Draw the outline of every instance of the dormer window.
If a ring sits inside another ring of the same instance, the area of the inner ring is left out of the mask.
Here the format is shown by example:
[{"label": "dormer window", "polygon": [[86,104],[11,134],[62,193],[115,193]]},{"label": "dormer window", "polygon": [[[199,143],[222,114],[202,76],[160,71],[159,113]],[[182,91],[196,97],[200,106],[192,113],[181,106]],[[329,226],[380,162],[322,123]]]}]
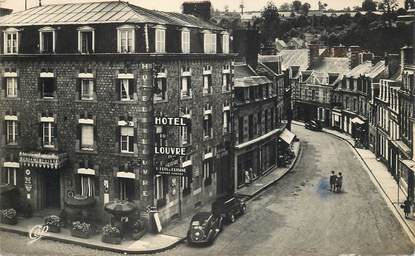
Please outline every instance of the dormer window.
[{"label": "dormer window", "polygon": [[223,32],[222,35],[222,53],[228,54],[229,52],[229,34],[227,32]]},{"label": "dormer window", "polygon": [[54,28],[50,27],[44,27],[39,30],[39,35],[40,39],[39,40],[40,52],[43,53],[54,53],[55,51],[56,37],[56,32]]},{"label": "dormer window", "polygon": [[182,39],[181,41],[182,53],[190,53],[190,30],[186,28],[185,27],[182,31],[181,38]]},{"label": "dormer window", "polygon": [[18,30],[14,28],[9,28],[4,31],[4,53],[7,54],[16,54],[18,53],[19,43],[19,39]]},{"label": "dormer window", "polygon": [[125,25],[118,28],[117,29],[117,44],[118,52],[121,53],[131,53],[135,52],[135,31],[134,27],[129,25]]},{"label": "dormer window", "polygon": [[85,27],[78,28],[78,51],[81,53],[86,54],[93,53],[95,49],[95,33],[93,28],[88,26],[83,26]]},{"label": "dormer window", "polygon": [[213,33],[210,31],[204,31],[204,53],[211,54],[215,54],[216,52],[216,42],[217,38],[215,33]]},{"label": "dormer window", "polygon": [[166,32],[166,28],[162,26],[156,26],[155,31],[155,43],[156,41],[155,50],[158,53],[164,53],[165,51],[165,41],[166,35],[165,37]]}]

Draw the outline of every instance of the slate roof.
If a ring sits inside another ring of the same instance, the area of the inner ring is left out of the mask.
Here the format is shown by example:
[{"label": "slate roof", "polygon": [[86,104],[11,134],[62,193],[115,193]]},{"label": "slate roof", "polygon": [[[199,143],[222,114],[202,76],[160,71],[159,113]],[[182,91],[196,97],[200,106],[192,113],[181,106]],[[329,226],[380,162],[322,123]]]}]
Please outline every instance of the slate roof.
[{"label": "slate roof", "polygon": [[234,75],[235,79],[238,78],[242,78],[252,76],[257,76],[257,74],[249,65],[245,64],[235,64],[234,69]]},{"label": "slate roof", "polygon": [[318,64],[314,69],[314,70],[318,72],[329,73],[337,73],[342,74],[347,73],[350,69],[349,64],[349,60],[348,58],[340,57],[325,57],[321,59],[321,60]]},{"label": "slate roof", "polygon": [[387,67],[385,65],[385,61],[383,60],[375,64],[372,68],[367,74],[367,76],[373,79],[377,78],[385,72]]},{"label": "slate roof", "polygon": [[347,77],[359,77],[357,76],[368,74],[371,69],[372,71],[372,63],[369,61],[367,61],[355,67],[344,75]]},{"label": "slate roof", "polygon": [[247,64],[237,64],[234,66],[235,70],[235,87],[241,87],[258,86],[263,84],[267,84],[272,83],[267,77],[263,76],[258,76],[258,74]]},{"label": "slate roof", "polygon": [[22,26],[45,25],[85,24],[116,23],[149,23],[163,25],[173,25],[185,27],[193,27],[205,29],[220,30],[224,30],[212,24],[190,15],[152,10],[147,9],[121,1],[111,1],[107,2],[74,3],[60,4],[53,4],[34,7],[24,11],[16,12],[6,16],[0,17],[0,22],[1,26]]},{"label": "slate roof", "polygon": [[285,49],[287,50],[282,50],[278,55],[282,57],[282,69],[284,70],[290,67],[291,66],[299,66],[301,71],[303,70],[307,70],[309,66],[309,50],[307,49]]}]

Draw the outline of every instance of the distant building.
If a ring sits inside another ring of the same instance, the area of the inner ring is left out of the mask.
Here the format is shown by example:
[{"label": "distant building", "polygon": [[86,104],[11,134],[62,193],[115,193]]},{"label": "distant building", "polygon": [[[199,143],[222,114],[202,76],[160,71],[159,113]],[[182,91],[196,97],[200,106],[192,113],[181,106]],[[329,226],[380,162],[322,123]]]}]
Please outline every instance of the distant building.
[{"label": "distant building", "polygon": [[3,16],[11,14],[13,11],[12,9],[4,8],[0,7],[0,17]]}]

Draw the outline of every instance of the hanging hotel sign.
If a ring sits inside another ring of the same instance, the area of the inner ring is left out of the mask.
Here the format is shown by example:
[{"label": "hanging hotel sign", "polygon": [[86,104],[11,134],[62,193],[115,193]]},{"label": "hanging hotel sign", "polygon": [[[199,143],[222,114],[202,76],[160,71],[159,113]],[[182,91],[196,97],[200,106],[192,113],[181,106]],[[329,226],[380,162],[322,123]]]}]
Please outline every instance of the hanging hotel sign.
[{"label": "hanging hotel sign", "polygon": [[186,154],[186,148],[182,147],[178,147],[160,146],[155,146],[155,154],[158,155],[170,155],[185,156]]},{"label": "hanging hotel sign", "polygon": [[155,121],[154,119],[155,125],[170,126],[186,126],[187,118],[179,117],[155,117]]}]

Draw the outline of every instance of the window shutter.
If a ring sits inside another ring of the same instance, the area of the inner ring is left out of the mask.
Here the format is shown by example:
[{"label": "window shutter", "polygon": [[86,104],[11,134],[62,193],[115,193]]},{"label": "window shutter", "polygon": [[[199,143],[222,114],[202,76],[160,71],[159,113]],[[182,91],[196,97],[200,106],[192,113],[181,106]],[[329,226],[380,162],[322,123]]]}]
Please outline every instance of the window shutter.
[{"label": "window shutter", "polygon": [[121,133],[120,128],[118,125],[115,130],[115,136],[116,140],[115,138],[116,146],[116,151],[119,152],[120,148],[120,139]]},{"label": "window shutter", "polygon": [[82,91],[81,79],[79,78],[77,78],[76,83],[76,90],[78,95],[78,99],[81,99]]},{"label": "window shutter", "polygon": [[42,87],[42,78],[38,77],[38,94],[40,97],[44,97],[43,96],[42,90],[43,92]]},{"label": "window shutter", "polygon": [[116,99],[119,100],[121,99],[120,90],[120,80],[115,78],[114,81]]}]

